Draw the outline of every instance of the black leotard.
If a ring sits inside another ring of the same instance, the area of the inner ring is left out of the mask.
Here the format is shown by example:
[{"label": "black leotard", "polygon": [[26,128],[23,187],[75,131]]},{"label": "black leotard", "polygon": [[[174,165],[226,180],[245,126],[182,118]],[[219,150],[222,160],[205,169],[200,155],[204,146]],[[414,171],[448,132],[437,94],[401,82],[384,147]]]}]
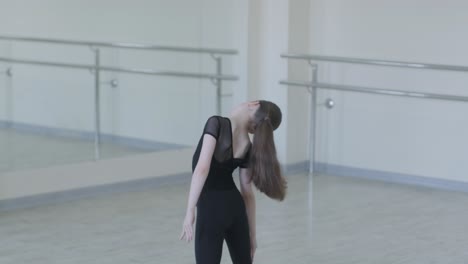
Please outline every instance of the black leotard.
[{"label": "black leotard", "polygon": [[201,150],[204,135],[208,134],[212,136],[217,140],[216,145],[211,162],[210,169],[197,204],[197,220],[195,234],[195,250],[196,260],[198,264],[216,264],[220,263],[223,245],[223,241],[226,240],[233,263],[238,264],[247,264],[251,263],[250,251],[250,241],[248,221],[244,201],[233,180],[232,173],[238,167],[245,168],[249,168],[249,158],[251,147],[250,143],[243,158],[233,158],[232,135],[232,125],[228,118],[220,116],[211,116],[206,122],[205,126],[192,160],[192,172],[194,171],[198,161]]}]

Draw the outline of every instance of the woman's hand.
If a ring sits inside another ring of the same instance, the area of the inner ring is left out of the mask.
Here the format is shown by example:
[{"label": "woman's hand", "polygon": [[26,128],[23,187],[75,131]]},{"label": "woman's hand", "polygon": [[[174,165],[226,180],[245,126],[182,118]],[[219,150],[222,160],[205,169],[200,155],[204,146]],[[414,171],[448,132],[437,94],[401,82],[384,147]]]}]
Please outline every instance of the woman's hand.
[{"label": "woman's hand", "polygon": [[253,263],[253,261],[254,257],[257,246],[257,242],[255,237],[251,237],[250,241],[251,249],[251,257]]},{"label": "woman's hand", "polygon": [[195,210],[193,209],[189,209],[186,214],[182,229],[182,234],[181,232],[180,240],[185,240],[186,242],[190,242],[193,238],[193,226],[195,219]]}]

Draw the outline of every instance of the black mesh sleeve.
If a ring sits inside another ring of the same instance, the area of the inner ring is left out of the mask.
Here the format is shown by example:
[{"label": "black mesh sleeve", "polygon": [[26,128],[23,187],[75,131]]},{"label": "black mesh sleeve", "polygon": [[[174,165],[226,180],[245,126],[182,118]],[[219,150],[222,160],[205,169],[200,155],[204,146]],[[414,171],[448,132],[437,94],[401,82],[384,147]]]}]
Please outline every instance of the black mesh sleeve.
[{"label": "black mesh sleeve", "polygon": [[203,134],[209,134],[216,138],[218,141],[220,126],[219,121],[217,117],[215,116],[210,116],[206,122],[203,132]]}]

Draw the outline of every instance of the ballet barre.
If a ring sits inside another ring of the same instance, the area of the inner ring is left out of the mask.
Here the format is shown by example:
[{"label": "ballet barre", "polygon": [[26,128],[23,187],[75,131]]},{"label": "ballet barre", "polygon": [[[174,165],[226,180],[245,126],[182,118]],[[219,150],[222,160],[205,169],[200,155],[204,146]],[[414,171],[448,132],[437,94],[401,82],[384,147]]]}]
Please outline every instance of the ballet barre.
[{"label": "ballet barre", "polygon": [[[395,61],[355,58],[304,54],[303,54],[281,54],[281,58],[300,60],[306,60],[310,66],[311,72],[311,81],[289,80],[280,80],[279,84],[291,86],[307,87],[310,93],[309,102],[310,119],[309,128],[309,147],[308,151],[309,161],[309,173],[311,176],[315,172],[314,167],[316,158],[315,153],[316,117],[317,95],[317,89],[324,89],[363,93],[390,96],[397,96],[424,99],[441,100],[461,102],[468,102],[468,97],[455,95],[433,93],[415,92],[393,89],[386,89],[370,87],[347,85],[319,82],[317,73],[319,65],[313,62],[330,62],[339,63],[358,64],[388,67],[394,67],[414,69],[447,71],[458,72],[468,72],[468,66],[451,65],[441,64],[433,64],[414,62]],[[326,103],[327,107],[332,108],[334,104],[333,100],[328,99]]]},{"label": "ballet barre", "polygon": [[464,96],[459,96],[440,94],[431,93],[411,92],[400,90],[396,90],[376,88],[359,86],[341,85],[337,84],[325,83],[316,83],[297,81],[280,81],[280,84],[293,86],[312,87],[334,90],[348,91],[366,93],[385,95],[396,96],[409,97],[425,99],[445,100],[454,101],[468,102],[468,97]]},{"label": "ballet barre", "polygon": [[239,51],[231,49],[207,48],[184,47],[180,46],[170,46],[147,44],[137,43],[115,42],[105,42],[87,41],[67,40],[63,39],[43,38],[32,37],[10,36],[0,35],[0,40],[10,41],[25,42],[29,42],[44,43],[53,44],[68,45],[81,46],[104,47],[108,48],[129,49],[142,50],[165,51],[176,52],[197,53],[201,53],[219,55],[237,55]]},{"label": "ballet barre", "polygon": [[159,71],[151,69],[135,68],[116,67],[108,66],[98,66],[90,64],[76,64],[55,62],[45,61],[31,60],[19,59],[0,57],[0,61],[8,63],[17,64],[35,65],[44,66],[75,69],[89,70],[94,72],[97,68],[100,71],[115,72],[135,74],[150,75],[171,77],[192,78],[215,80],[235,81],[238,80],[238,77],[234,75],[225,75],[197,73],[186,72],[176,71]]},{"label": "ballet barre", "polygon": [[358,58],[345,57],[329,56],[316,55],[300,54],[293,54],[282,54],[280,57],[290,59],[295,59],[311,61],[316,61],[335,62],[339,63],[360,64],[379,66],[390,67],[410,68],[419,69],[442,70],[464,72],[468,72],[468,66],[449,65],[441,64],[433,64],[414,62],[395,61],[383,60],[368,59]]},{"label": "ballet barre", "polygon": [[[68,45],[90,47],[94,55],[94,64],[81,64],[34,60],[14,58],[0,57],[0,61],[12,64],[20,64],[40,66],[53,67],[92,71],[94,78],[94,124],[95,128],[94,139],[94,154],[95,160],[100,159],[100,90],[101,84],[108,84],[115,88],[118,84],[117,78],[107,82],[101,82],[100,72],[117,72],[121,73],[160,76],[179,78],[190,78],[211,80],[216,89],[216,109],[218,114],[221,114],[222,89],[222,81],[237,81],[239,76],[223,74],[223,55],[235,55],[239,53],[235,50],[231,49],[203,48],[146,44],[136,43],[82,41],[46,38],[11,36],[4,36],[0,35],[0,41],[43,43],[57,45]],[[204,54],[210,55],[214,61],[216,66],[214,74],[176,71],[163,71],[151,69],[105,66],[101,65],[100,48],[127,49],[147,51],[157,51]],[[5,73],[11,77],[11,68]]]}]

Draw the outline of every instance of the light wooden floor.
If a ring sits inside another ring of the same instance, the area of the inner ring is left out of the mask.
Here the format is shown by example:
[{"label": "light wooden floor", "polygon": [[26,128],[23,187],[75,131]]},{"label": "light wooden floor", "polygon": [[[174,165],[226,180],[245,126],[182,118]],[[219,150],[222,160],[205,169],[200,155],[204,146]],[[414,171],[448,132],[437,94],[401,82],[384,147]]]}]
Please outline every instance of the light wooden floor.
[{"label": "light wooden floor", "polygon": [[[302,263],[339,264],[381,264],[390,263],[427,264],[431,263],[452,264],[468,263],[468,194],[444,191],[356,179],[330,176],[315,176],[312,194],[306,174],[289,176],[289,193],[284,203],[277,203],[257,194],[258,218],[258,250],[255,263],[284,264]],[[178,239],[186,205],[188,182],[181,184],[168,184],[152,190],[115,194],[53,205],[0,213],[0,264],[32,263],[36,264],[67,263],[85,264],[92,263],[100,264],[159,263],[194,263],[193,243],[185,244]],[[228,252],[225,247],[222,263],[230,263]]]}]

